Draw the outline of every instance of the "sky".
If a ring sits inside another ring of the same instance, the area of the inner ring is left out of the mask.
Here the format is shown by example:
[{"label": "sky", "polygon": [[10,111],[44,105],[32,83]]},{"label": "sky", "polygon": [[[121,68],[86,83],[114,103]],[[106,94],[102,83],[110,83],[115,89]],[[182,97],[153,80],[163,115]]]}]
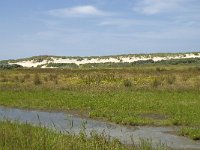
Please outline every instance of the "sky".
[{"label": "sky", "polygon": [[189,52],[200,51],[200,0],[0,0],[0,59],[11,59],[41,55],[77,56],[111,55],[122,54],[176,52]]}]

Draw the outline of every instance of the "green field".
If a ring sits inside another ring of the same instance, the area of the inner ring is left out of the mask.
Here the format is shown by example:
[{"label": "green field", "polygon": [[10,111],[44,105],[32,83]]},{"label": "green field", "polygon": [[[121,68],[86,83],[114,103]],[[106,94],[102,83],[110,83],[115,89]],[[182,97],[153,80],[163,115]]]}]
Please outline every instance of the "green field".
[{"label": "green field", "polygon": [[114,122],[119,124],[135,126],[136,125],[171,126],[180,126],[183,128],[179,134],[198,140],[200,136],[200,69],[196,64],[192,65],[159,65],[151,65],[136,65],[133,67],[109,69],[24,69],[1,70],[0,75],[0,105],[10,107],[37,109],[60,111],[65,111],[71,113],[75,113],[87,117]]},{"label": "green field", "polygon": [[[117,93],[113,92],[99,94],[79,92],[70,91],[66,91],[36,90],[37,91],[13,92],[0,92],[1,96],[1,100],[0,104],[6,106],[18,107],[23,108],[30,108],[50,110],[61,111],[74,112],[85,117],[90,117],[114,122],[126,125],[154,125],[158,126],[165,125],[175,125],[187,127],[191,127],[186,130],[189,134],[182,132],[181,131],[182,135],[186,135],[194,139],[198,140],[200,137],[199,129],[200,119],[199,113],[200,97],[198,91],[192,92],[177,92],[155,91],[121,91]],[[192,130],[192,126],[196,128],[196,132],[189,132],[188,129]],[[7,97],[7,101],[6,99],[2,97]]]}]

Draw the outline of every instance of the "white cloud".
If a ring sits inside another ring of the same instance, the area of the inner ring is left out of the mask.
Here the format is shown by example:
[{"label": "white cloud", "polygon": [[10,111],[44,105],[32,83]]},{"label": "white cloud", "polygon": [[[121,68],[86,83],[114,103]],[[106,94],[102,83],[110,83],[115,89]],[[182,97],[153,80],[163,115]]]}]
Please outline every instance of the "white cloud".
[{"label": "white cloud", "polygon": [[121,19],[117,18],[119,19],[113,19],[105,20],[99,23],[98,25],[103,26],[128,26],[137,25],[138,23],[138,21],[137,20],[127,19]]},{"label": "white cloud", "polygon": [[87,5],[83,6],[78,6],[69,8],[65,8],[57,9],[49,10],[48,13],[49,14],[53,16],[65,18],[66,17],[77,17],[94,16],[106,16],[110,15],[110,13],[102,11],[91,5]]},{"label": "white cloud", "polygon": [[139,13],[150,15],[159,14],[157,13],[165,12],[169,12],[179,9],[182,3],[186,1],[184,0],[143,0],[139,1],[133,9],[135,11]]},{"label": "white cloud", "polygon": [[[117,18],[113,19],[105,20],[99,23],[98,25],[101,26],[115,26],[124,27],[128,28],[126,27],[139,26],[156,26],[158,24],[158,20],[156,23],[155,20],[151,21],[139,19],[128,19]],[[159,21],[160,24],[164,22]]]}]

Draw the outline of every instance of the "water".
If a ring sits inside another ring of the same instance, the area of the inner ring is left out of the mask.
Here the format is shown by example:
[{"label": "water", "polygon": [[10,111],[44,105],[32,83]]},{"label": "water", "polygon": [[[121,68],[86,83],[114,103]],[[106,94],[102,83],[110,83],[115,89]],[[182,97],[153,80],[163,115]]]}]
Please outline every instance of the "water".
[{"label": "water", "polygon": [[36,125],[41,125],[46,127],[55,129],[59,131],[63,131],[77,134],[82,130],[80,129],[84,129],[88,136],[91,131],[95,131],[100,134],[103,133],[110,136],[111,138],[115,138],[119,139],[122,143],[127,144],[137,143],[142,139],[149,139],[152,143],[156,145],[162,143],[167,145],[168,147],[180,149],[186,148],[187,149],[200,149],[200,141],[194,141],[185,137],[181,137],[170,133],[177,131],[179,129],[176,127],[140,127],[142,126],[134,127],[127,127],[114,124],[101,121],[95,121],[97,120],[79,118],[79,117],[64,113],[52,112],[35,111],[10,108],[0,107],[0,120],[5,120],[3,119],[14,121],[18,121],[23,123],[27,122]]}]

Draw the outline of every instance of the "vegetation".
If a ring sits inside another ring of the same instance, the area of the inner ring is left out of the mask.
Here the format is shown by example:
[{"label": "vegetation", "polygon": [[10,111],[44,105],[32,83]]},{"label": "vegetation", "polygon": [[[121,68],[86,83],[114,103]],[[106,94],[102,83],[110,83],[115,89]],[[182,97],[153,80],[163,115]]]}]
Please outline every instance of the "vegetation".
[{"label": "vegetation", "polygon": [[46,65],[48,66],[46,67],[51,67],[64,68],[79,68],[77,67],[79,66],[74,63],[50,63]]},{"label": "vegetation", "polygon": [[14,63],[20,61],[29,61],[33,60],[35,62],[41,62],[45,60],[50,61],[53,59],[50,57],[55,57],[53,56],[43,55],[41,56],[34,56],[29,58],[25,58],[14,60],[9,60],[9,62]]},{"label": "vegetation", "polygon": [[23,68],[22,67],[22,66],[15,64],[11,65],[7,64],[0,64],[0,70],[9,69]]},{"label": "vegetation", "polygon": [[[91,137],[87,137],[87,136],[84,132],[84,130],[79,133],[81,134],[77,135],[71,134],[56,133],[52,131],[45,128],[38,127],[34,127],[30,125],[26,124],[19,124],[13,123],[6,121],[8,122],[0,122],[0,149],[5,149],[26,150],[30,149],[37,150],[56,150],[54,149],[63,150],[81,150],[85,149],[96,150],[131,150],[151,150],[153,149],[150,142],[145,141],[141,141],[141,144],[136,146],[137,145],[126,146],[122,145],[118,140],[112,140],[108,138],[104,134],[100,135],[94,132],[91,132]],[[155,149],[163,150],[167,148],[162,145]]]},{"label": "vegetation", "polygon": [[37,74],[35,74],[34,79],[34,84],[37,85],[42,84],[42,82],[39,75]]},{"label": "vegetation", "polygon": [[[94,93],[60,90],[31,90],[27,91],[0,91],[1,99],[0,104],[6,106],[41,109],[66,111],[69,110],[75,110],[80,113],[85,112],[89,117],[96,118],[101,118],[118,123],[126,125],[176,125],[197,126],[200,124],[199,107],[200,103],[200,99],[199,95],[197,91],[193,92],[177,92],[155,91],[130,91],[132,90],[114,92]],[[156,115],[156,118],[150,116],[152,115]]]},{"label": "vegetation", "polygon": [[180,130],[180,135],[189,137],[194,140],[200,140],[200,132],[199,128],[195,127],[185,127]]},{"label": "vegetation", "polygon": [[188,58],[184,59],[179,59],[165,60],[154,62],[154,61],[150,59],[151,60],[141,60],[134,62],[128,63],[130,62],[123,62],[115,63],[111,62],[105,63],[92,63],[82,64],[81,63],[80,68],[112,68],[129,67],[142,67],[144,65],[156,65],[154,66],[161,65],[173,65],[190,64],[200,64],[200,58]]},{"label": "vegetation", "polygon": [[[152,64],[156,65],[160,64],[161,65],[169,65],[188,64],[200,64],[200,58],[193,58],[177,59],[167,60],[157,61],[155,62],[151,59],[154,57],[175,57],[186,56],[186,54],[200,55],[200,53],[196,52],[192,52],[194,53],[163,53],[143,54],[135,54],[121,55],[101,56],[82,57],[76,56],[72,57],[62,56],[50,56],[46,55],[40,56],[34,56],[29,58],[25,58],[16,60],[10,60],[0,61],[0,65],[2,61],[3,62],[10,62],[15,63],[21,61],[26,61],[41,62],[46,61],[46,64],[48,67],[52,67],[71,68],[104,68],[123,67],[132,67],[145,64],[149,64],[152,65]],[[101,59],[107,59],[114,58],[120,61],[117,63],[111,63],[113,62],[105,63],[93,63],[83,64],[79,66],[73,63],[66,64],[64,63],[58,64],[60,63],[53,63],[53,58],[56,59],[74,59],[77,61],[87,60],[96,59],[100,60]],[[129,63],[127,62],[123,62],[122,58],[128,58],[129,56],[129,59],[136,58],[147,58],[150,60],[141,60],[134,62]],[[42,67],[45,64],[41,65],[38,65],[38,67]]]},{"label": "vegetation", "polygon": [[170,65],[168,64],[172,65],[185,64],[200,64],[200,58],[186,58],[184,59],[179,59],[165,60],[159,61],[155,63],[159,64],[163,64]]},{"label": "vegetation", "polygon": [[[164,65],[156,64],[143,64],[143,65],[130,68],[106,69],[101,68],[97,69],[41,69],[37,68],[27,69],[1,70],[0,75],[0,105],[6,106],[27,108],[66,111],[73,110],[80,114],[84,114],[88,117],[106,120],[125,125],[171,125],[184,126],[188,128],[194,128],[195,126],[196,137],[200,136],[200,109],[200,70],[197,64]],[[192,137],[189,132],[184,131],[182,135]]]},{"label": "vegetation", "polygon": [[[151,67],[154,66],[160,67],[158,66],[172,65],[176,66],[177,65],[195,65],[200,69],[198,66],[199,66],[200,62],[200,58],[189,58],[185,59],[181,59],[165,60],[155,62],[152,60],[141,60],[134,62],[128,63],[130,62],[120,62],[116,63],[112,62],[102,63],[90,63],[82,64],[78,65],[74,63],[53,63],[51,62],[47,64],[46,65],[46,67],[63,68],[68,68],[75,69],[80,68],[84,69],[95,68],[101,69],[99,68],[133,68],[138,67],[151,66]],[[3,69],[9,69],[22,68],[22,66],[16,64],[10,65],[6,62],[7,63],[2,62],[1,64],[0,62],[0,70]],[[45,58],[34,58],[33,61],[38,62],[44,61],[42,60]],[[38,65],[38,68],[40,68],[45,65],[44,63],[43,65]],[[79,59],[79,61],[84,60],[79,58],[77,60]],[[46,59],[49,60],[51,59]]]}]

